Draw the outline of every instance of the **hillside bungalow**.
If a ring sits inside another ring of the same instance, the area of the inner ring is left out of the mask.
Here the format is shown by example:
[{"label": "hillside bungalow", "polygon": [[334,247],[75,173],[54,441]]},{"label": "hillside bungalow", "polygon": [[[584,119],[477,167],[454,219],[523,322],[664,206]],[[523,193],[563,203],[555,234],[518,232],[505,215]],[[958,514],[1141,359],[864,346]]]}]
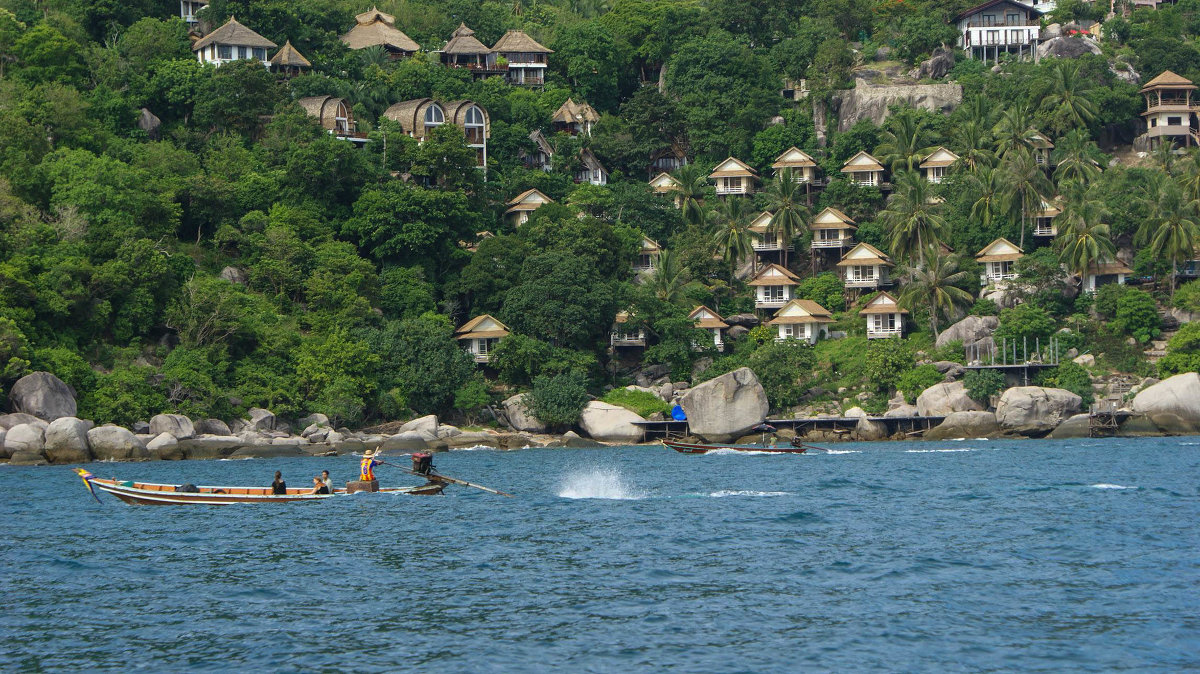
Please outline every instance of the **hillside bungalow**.
[{"label": "hillside bungalow", "polygon": [[580,165],[575,169],[574,183],[588,183],[593,185],[602,186],[607,184],[609,174],[589,148],[581,148],[579,155]]},{"label": "hillside bungalow", "polygon": [[669,194],[673,196],[673,200],[676,208],[680,208],[682,203],[682,196],[676,190],[681,184],[678,180],[666,172],[661,172],[648,182],[653,192],[660,195]]},{"label": "hillside bungalow", "polygon": [[888,186],[883,180],[884,168],[877,159],[864,151],[860,151],[846,162],[841,170],[850,182],[860,186],[868,186],[884,188]]},{"label": "hillside bungalow", "polygon": [[1105,285],[1116,284],[1125,284],[1128,277],[1134,271],[1119,260],[1111,261],[1103,258],[1100,262],[1091,263],[1082,278],[1081,292],[1094,292],[1099,288]]},{"label": "hillside bungalow", "polygon": [[1147,127],[1146,133],[1151,149],[1164,142],[1185,147],[1200,143],[1200,123],[1196,120],[1200,114],[1200,106],[1190,99],[1196,87],[1191,81],[1169,70],[1159,74],[1139,90],[1144,95],[1147,109],[1142,115],[1145,119]]},{"label": "hillside bungalow", "polygon": [[757,174],[750,166],[733,157],[729,157],[716,166],[708,177],[716,182],[716,196],[752,194],[755,190],[755,182]]},{"label": "hillside bungalow", "polygon": [[529,220],[530,214],[543,205],[554,201],[536,189],[529,189],[506,203],[510,207],[505,211],[505,215],[514,214],[515,225],[519,226]]},{"label": "hillside bungalow", "polygon": [[348,32],[339,38],[351,49],[358,50],[376,46],[382,47],[392,60],[409,57],[421,50],[420,46],[407,35],[395,27],[395,17],[373,8],[356,16],[356,23]]},{"label": "hillside bungalow", "polygon": [[1176,274],[1180,279],[1187,280],[1192,280],[1200,277],[1200,247],[1193,250],[1192,259],[1183,261],[1178,267]]},{"label": "hillside bungalow", "polygon": [[833,248],[838,250],[853,245],[853,233],[856,229],[855,222],[839,210],[831,207],[827,207],[811,220],[810,227],[812,233],[811,250]]},{"label": "hillside bungalow", "polygon": [[454,336],[461,346],[472,355],[476,363],[487,363],[491,352],[495,347],[499,340],[509,335],[510,331],[505,325],[490,315],[485,314],[472,319],[458,328]]},{"label": "hillside bungalow", "polygon": [[1051,203],[1042,199],[1040,209],[1034,213],[1034,220],[1033,237],[1039,237],[1052,238],[1057,235],[1057,228],[1054,222],[1054,218],[1060,214],[1061,210]]},{"label": "hillside bungalow", "polygon": [[487,162],[487,143],[490,136],[490,116],[483,107],[469,100],[455,100],[444,104],[444,110],[450,122],[456,125],[463,131],[466,145],[474,150],[476,154],[476,166],[486,170]]},{"label": "hillside bungalow", "polygon": [[564,132],[574,136],[582,135],[591,136],[592,127],[598,122],[600,118],[593,108],[585,102],[577,104],[569,97],[555,112],[551,119],[552,129],[556,132]]},{"label": "hillside bungalow", "polygon": [[521,156],[526,167],[533,170],[551,171],[552,167],[553,148],[540,130],[536,129],[529,134],[530,141],[535,145],[532,152],[521,151]]},{"label": "hillside bungalow", "polygon": [[938,147],[919,164],[919,168],[927,181],[933,184],[939,184],[953,164],[959,159],[958,155],[943,147]]},{"label": "hillside bungalow", "polygon": [[478,78],[504,74],[507,69],[497,64],[495,53],[475,37],[475,32],[461,22],[459,28],[455,30],[450,39],[439,53],[440,59],[443,64],[451,68],[465,68],[470,70],[473,77]]},{"label": "hillside bungalow", "polygon": [[989,0],[959,13],[954,19],[960,35],[960,47],[971,58],[998,62],[1000,53],[1016,53],[1019,59],[1022,55],[1034,56],[1040,34],[1040,23],[1041,11],[1012,0]]},{"label": "hillside bungalow", "polygon": [[366,143],[366,134],[358,131],[349,103],[344,99],[328,96],[301,97],[297,102],[306,112],[310,116],[316,119],[328,132],[336,137],[360,143]]},{"label": "hillside bungalow", "polygon": [[890,285],[889,271],[894,265],[888,256],[869,244],[861,241],[845,255],[836,265],[842,270],[844,285],[848,288],[866,288],[875,289]]},{"label": "hillside bungalow", "polygon": [[832,314],[826,309],[814,301],[802,299],[792,299],[775,313],[774,317],[766,323],[777,328],[776,342],[791,339],[804,340],[812,344],[820,337],[825,338],[829,336],[828,325],[834,322]]},{"label": "hillside bungalow", "polygon": [[236,60],[255,60],[270,68],[271,63],[267,51],[279,46],[248,28],[231,17],[225,24],[193,43],[192,50],[199,62],[212,64],[219,66],[224,63]]},{"label": "hillside bungalow", "polygon": [[1054,164],[1052,153],[1055,146],[1049,137],[1039,131],[1034,131],[1030,139],[1030,143],[1036,163],[1045,167],[1052,167]]},{"label": "hillside bungalow", "polygon": [[748,285],[755,288],[755,309],[771,310],[780,308],[793,299],[795,286],[799,285],[799,277],[782,266],[773,263],[767,265],[757,273]]},{"label": "hillside bungalow", "polygon": [[644,326],[634,328],[629,325],[631,316],[628,311],[622,311],[616,314],[613,326],[610,332],[610,346],[614,348],[644,348],[646,344],[646,330]]},{"label": "hillside bungalow", "polygon": [[[730,327],[723,320],[721,316],[704,305],[700,305],[689,314],[688,318],[694,321],[696,328],[709,332],[713,337],[713,346],[719,351],[723,351],[724,346],[722,331]],[[698,349],[703,347],[698,344],[694,347]]]},{"label": "hillside bungalow", "polygon": [[651,173],[658,172],[665,172],[669,173],[677,170],[688,163],[685,151],[675,146],[671,146],[651,153],[649,170]]},{"label": "hillside bungalow", "polygon": [[476,151],[476,167],[486,168],[487,140],[490,136],[490,120],[486,111],[480,106],[469,100],[458,100],[443,104],[429,98],[421,98],[396,103],[384,110],[383,116],[399,123],[406,134],[420,142],[424,142],[435,128],[448,122],[457,126],[463,131],[468,146]]},{"label": "hillside bungalow", "polygon": [[661,253],[662,249],[658,243],[646,237],[643,237],[639,253],[637,260],[633,264],[633,269],[635,273],[649,271],[658,267],[658,260]]},{"label": "hillside bungalow", "polygon": [[180,17],[191,29],[201,22],[198,16],[198,12],[209,5],[208,0],[180,0]]},{"label": "hillside bungalow", "polygon": [[274,73],[288,77],[299,75],[311,69],[311,63],[297,50],[291,44],[289,39],[270,59],[270,68]]},{"label": "hillside bungalow", "polygon": [[794,250],[794,246],[789,242],[782,241],[778,232],[771,229],[771,221],[775,215],[763,210],[750,224],[748,228],[751,232],[757,235],[752,241],[752,246],[756,253],[766,255],[780,252],[785,249],[790,252]]},{"label": "hillside bungalow", "polygon": [[521,30],[509,30],[491,49],[497,56],[497,63],[507,63],[507,81],[511,84],[530,86],[543,86],[545,82],[545,71],[547,67],[547,55],[553,51],[541,45]]},{"label": "hillside bungalow", "polygon": [[981,280],[985,285],[992,284],[1001,284],[1005,281],[1018,278],[1014,268],[1015,262],[1024,256],[1020,248],[1005,238],[1001,237],[995,240],[976,254],[976,261],[983,265],[985,271],[981,276]]},{"label": "hillside bungalow", "polygon": [[785,169],[791,168],[794,182],[798,183],[811,184],[815,183],[817,163],[809,155],[793,146],[777,157],[771,165],[777,176]]},{"label": "hillside bungalow", "polygon": [[904,316],[909,313],[898,306],[897,300],[887,292],[880,292],[858,313],[866,318],[867,335],[868,339],[887,338],[895,336],[902,336],[904,331]]}]

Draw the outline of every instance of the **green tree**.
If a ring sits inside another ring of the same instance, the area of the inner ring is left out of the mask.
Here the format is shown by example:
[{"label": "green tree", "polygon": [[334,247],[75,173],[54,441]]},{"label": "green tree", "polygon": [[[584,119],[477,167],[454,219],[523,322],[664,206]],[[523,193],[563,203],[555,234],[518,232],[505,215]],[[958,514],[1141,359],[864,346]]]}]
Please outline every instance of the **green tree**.
[{"label": "green tree", "polygon": [[747,363],[762,385],[773,410],[782,411],[799,403],[807,388],[801,384],[811,376],[817,361],[813,349],[806,341],[790,339],[780,342],[771,341],[757,348],[748,358]]},{"label": "green tree", "polygon": [[879,219],[887,227],[889,244],[892,254],[915,265],[926,263],[929,249],[935,249],[947,236],[949,231],[941,212],[941,206],[932,197],[930,183],[914,171],[905,171],[897,177],[894,193],[888,198],[887,208],[879,214]]},{"label": "green tree", "polygon": [[729,279],[732,284],[737,264],[748,256],[753,260],[754,253],[752,243],[757,234],[749,228],[753,216],[752,207],[748,200],[737,197],[729,197],[719,203],[713,217],[712,232],[712,240],[715,248],[729,267]]},{"label": "green tree", "polygon": [[764,196],[768,211],[772,212],[769,228],[779,239],[783,247],[782,254],[782,265],[787,267],[787,247],[799,233],[805,229],[810,214],[807,204],[807,195],[801,185],[794,178],[792,168],[784,168],[776,178],[768,183]]},{"label": "green tree", "polygon": [[864,374],[879,392],[886,393],[895,389],[902,376],[914,367],[914,358],[910,345],[903,339],[889,339],[871,340],[867,348],[866,361]]},{"label": "green tree", "polygon": [[252,59],[244,59],[227,63],[213,72],[203,83],[195,98],[194,112],[196,122],[210,129],[212,133],[224,131],[250,136],[258,130],[263,117],[270,114],[280,95],[278,86],[273,76],[259,62]]},{"label": "green tree", "polygon": [[443,413],[453,409],[456,392],[474,375],[475,368],[472,358],[454,339],[454,327],[446,317],[428,313],[421,316],[387,323],[383,329],[369,338],[370,350],[379,356],[379,367],[383,374],[379,378],[380,390],[387,391],[397,388],[411,409],[420,414]]},{"label": "green tree", "polygon": [[883,128],[882,135],[882,142],[876,149],[876,154],[895,174],[903,171],[914,172],[923,158],[929,154],[933,148],[929,147],[927,140],[928,131],[923,117],[919,115],[912,108],[904,107],[889,117]]},{"label": "green tree", "polygon": [[1024,248],[1026,224],[1034,208],[1040,207],[1042,201],[1052,196],[1052,186],[1030,150],[1024,147],[1018,147],[1005,153],[1001,165],[1002,182],[1005,186],[1003,202],[1009,211],[1019,213],[1021,225],[1019,246]]},{"label": "green tree", "polygon": [[999,395],[1005,388],[1005,378],[1002,372],[992,369],[972,370],[966,372],[963,379],[965,389],[969,397],[981,403],[986,403],[993,396]]},{"label": "green tree", "polygon": [[957,255],[944,256],[932,251],[925,259],[924,264],[911,270],[911,275],[900,298],[901,305],[910,309],[922,304],[928,307],[930,324],[935,340],[939,335],[939,317],[943,315],[952,320],[962,315],[974,300],[974,295],[962,287],[975,279],[971,275],[960,268],[960,261]]},{"label": "green tree", "polygon": [[[1026,344],[1031,355],[1037,342],[1046,343],[1055,330],[1055,322],[1048,312],[1034,304],[1025,303],[1000,311],[1000,324],[995,334],[998,343],[1006,339],[1010,350],[1013,344]],[[1018,355],[1022,347],[1018,346]]]},{"label": "green tree", "polygon": [[540,376],[534,380],[532,389],[525,399],[531,413],[550,428],[556,430],[565,429],[575,424],[589,399],[586,379],[581,373],[565,373],[553,376]]},{"label": "green tree", "polygon": [[1191,322],[1183,324],[1179,331],[1168,340],[1167,355],[1158,361],[1158,369],[1161,376],[1165,377],[1186,372],[1200,372],[1200,322]]},{"label": "green tree", "polygon": [[549,251],[527,258],[521,270],[521,283],[507,292],[502,309],[503,320],[515,331],[548,340],[559,345],[580,349],[594,346],[607,331],[617,306],[616,298],[610,285],[598,276],[594,266],[587,261],[562,251]]},{"label": "green tree", "polygon": [[1147,214],[1133,239],[1136,246],[1147,246],[1155,258],[1171,261],[1170,295],[1173,301],[1175,290],[1175,280],[1180,262],[1196,258],[1196,247],[1200,240],[1200,222],[1193,203],[1188,203],[1183,191],[1175,180],[1161,174],[1156,174],[1148,188],[1138,196],[1146,208]]},{"label": "green tree", "polygon": [[1116,249],[1111,239],[1109,225],[1101,221],[1109,216],[1102,203],[1086,194],[1081,194],[1076,197],[1067,200],[1062,212],[1057,218],[1059,233],[1056,243],[1060,250],[1060,261],[1067,266],[1069,271],[1082,277],[1090,267],[1101,262],[1115,259]]},{"label": "green tree", "polygon": [[1061,134],[1072,128],[1087,128],[1098,117],[1090,93],[1090,84],[1087,79],[1081,75],[1079,65],[1072,60],[1058,60],[1051,70],[1051,90],[1042,98],[1041,109],[1052,112],[1053,128]]}]

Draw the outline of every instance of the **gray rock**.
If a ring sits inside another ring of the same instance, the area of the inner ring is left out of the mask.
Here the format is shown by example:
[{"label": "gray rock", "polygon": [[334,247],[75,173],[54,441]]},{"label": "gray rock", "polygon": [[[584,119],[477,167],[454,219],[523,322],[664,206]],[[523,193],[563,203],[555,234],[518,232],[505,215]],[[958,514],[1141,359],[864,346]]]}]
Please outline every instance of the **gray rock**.
[{"label": "gray rock", "polygon": [[146,448],[153,453],[157,450],[176,447],[180,440],[168,432],[162,432],[155,436],[153,439],[146,443]]},{"label": "gray rock", "polygon": [[194,430],[197,435],[205,434],[209,435],[228,436],[232,435],[231,429],[224,421],[217,419],[205,419],[194,422]]},{"label": "gray rock", "polygon": [[398,432],[403,433],[413,431],[423,433],[427,433],[436,438],[437,429],[439,424],[437,416],[431,414],[410,421],[402,425]]},{"label": "gray rock", "polygon": [[[870,119],[875,125],[881,125],[890,113],[890,106],[906,103],[916,108],[933,112],[948,113],[962,102],[962,87],[957,84],[935,84],[880,86],[872,85],[862,79],[857,79],[855,88],[851,90],[839,90],[832,93],[830,103],[837,120],[837,131],[846,132],[862,119]],[[814,122],[817,122],[818,112],[824,111],[824,106],[816,105],[814,109]]]},{"label": "gray rock", "polygon": [[498,447],[499,444],[493,435],[486,432],[463,432],[458,435],[446,438],[449,447],[454,448],[458,448],[486,446]]},{"label": "gray rock", "polygon": [[1147,417],[1142,415],[1134,415],[1129,417],[1119,425],[1119,435],[1125,437],[1160,437],[1165,434]]},{"label": "gray rock", "polygon": [[9,461],[10,465],[20,466],[24,465],[33,466],[47,465],[49,463],[43,452],[30,450],[24,450],[13,453]]},{"label": "gray rock", "polygon": [[688,417],[690,432],[710,442],[725,442],[745,434],[752,427],[764,421],[769,408],[765,392],[753,372],[744,367],[703,383],[691,389],[681,397],[680,404]]},{"label": "gray rock", "polygon": [[147,136],[150,140],[157,141],[161,139],[161,120],[147,108],[141,107],[137,123],[138,128],[147,134]]},{"label": "gray rock", "polygon": [[945,47],[939,47],[932,53],[930,58],[922,62],[919,67],[910,72],[909,76],[915,79],[942,79],[955,65],[955,55],[953,50]]},{"label": "gray rock", "polygon": [[1048,437],[1055,439],[1068,439],[1087,438],[1091,436],[1090,425],[1090,415],[1086,413],[1082,413],[1070,417],[1064,421],[1051,432]]},{"label": "gray rock", "polygon": [[4,447],[4,443],[7,432],[7,429],[0,427],[0,459],[6,459],[11,457],[11,452]]},{"label": "gray rock", "polygon": [[436,433],[436,437],[439,439],[448,439],[462,434],[461,430],[455,426],[443,424],[439,424]]},{"label": "gray rock", "polygon": [[8,429],[4,439],[4,447],[9,456],[14,456],[19,452],[29,452],[39,454],[44,454],[45,441],[43,428],[34,424],[20,424]]},{"label": "gray rock", "polygon": [[750,329],[743,326],[732,326],[726,331],[725,338],[728,341],[737,341],[749,333]]},{"label": "gray rock", "polygon": [[865,410],[858,406],[855,406],[843,412],[842,416],[846,418],[857,418],[862,419],[869,417]]},{"label": "gray rock", "polygon": [[749,328],[756,327],[761,324],[761,319],[753,313],[740,313],[724,318],[725,322],[731,326],[739,326]]},{"label": "gray rock", "polygon": [[327,427],[324,427],[315,423],[313,423],[304,428],[300,435],[304,438],[308,438],[324,430],[327,431]]},{"label": "gray rock", "polygon": [[642,428],[633,423],[644,421],[641,416],[622,407],[599,401],[589,401],[580,414],[579,426],[586,435],[597,441],[625,444],[634,444],[641,441],[643,433]]},{"label": "gray rock", "polygon": [[51,421],[61,417],[76,416],[77,408],[74,390],[53,374],[46,372],[34,372],[19,379],[14,383],[9,393],[9,400],[11,411],[29,414],[46,421]]},{"label": "gray rock", "polygon": [[296,436],[288,436],[284,437],[277,437],[272,439],[271,446],[283,446],[287,445],[296,446],[307,444],[307,439]]},{"label": "gray rock", "polygon": [[548,447],[580,448],[581,449],[603,447],[598,441],[587,438],[583,438],[573,431],[569,431],[558,439],[547,444]]},{"label": "gray rock", "polygon": [[961,377],[965,372],[964,366],[958,363],[951,361],[937,361],[932,364],[938,371],[944,375],[947,381],[952,381]]},{"label": "gray rock", "polygon": [[20,413],[11,413],[0,415],[0,429],[9,429],[21,424],[30,424],[37,425],[44,429],[48,426],[48,423],[30,414]]},{"label": "gray rock", "polygon": [[150,434],[150,427],[148,422],[142,421],[136,421],[130,426],[130,430],[136,434]]},{"label": "gray rock", "polygon": [[1029,386],[1008,388],[1001,396],[996,409],[997,421],[1002,429],[1023,435],[1040,437],[1050,432],[1069,417],[1080,412],[1082,399],[1078,395],[1064,389]]},{"label": "gray rock", "polygon": [[418,431],[407,431],[390,436],[384,439],[378,448],[383,451],[401,451],[406,452],[415,451],[419,451],[428,449],[428,441],[424,435]]},{"label": "gray rock", "polygon": [[1086,54],[1101,55],[1102,51],[1096,42],[1089,37],[1075,36],[1062,36],[1042,42],[1037,48],[1039,58],[1077,58]]},{"label": "gray rock", "polygon": [[882,422],[872,421],[865,416],[859,418],[855,430],[855,434],[859,440],[866,441],[874,441],[883,440],[888,437],[888,426]]},{"label": "gray rock", "polygon": [[1047,40],[1057,38],[1062,36],[1062,26],[1058,23],[1049,23],[1041,32],[1039,36],[1042,39]]},{"label": "gray rock", "polygon": [[656,387],[645,387],[634,385],[629,385],[623,388],[632,391],[636,391],[650,394],[665,400],[660,394],[660,389],[664,386],[669,385],[669,382]]},{"label": "gray rock", "polygon": [[261,446],[270,445],[273,438],[265,433],[261,433],[249,430],[240,432],[235,437],[240,444],[248,446]]},{"label": "gray rock", "polygon": [[60,464],[71,463],[84,463],[92,460],[92,455],[86,434],[91,427],[90,422],[86,422],[73,417],[61,417],[51,422],[44,433],[44,445],[46,458],[52,463]]},{"label": "gray rock", "polygon": [[528,410],[525,402],[527,394],[520,394],[509,397],[502,404],[503,410],[510,426],[515,430],[536,433],[542,433],[546,432],[546,426]]},{"label": "gray rock", "polygon": [[1118,58],[1110,62],[1109,67],[1111,73],[1118,79],[1134,85],[1140,84],[1142,79],[1140,75],[1131,64]]},{"label": "gray rock", "polygon": [[1157,429],[1166,434],[1192,434],[1200,432],[1200,374],[1191,372],[1173,376],[1145,388],[1133,398],[1132,411],[1147,418]]},{"label": "gray rock", "polygon": [[326,435],[324,441],[329,444],[333,445],[337,445],[346,441],[345,436],[337,431],[331,430]]},{"label": "gray rock", "polygon": [[669,382],[662,385],[659,389],[657,395],[663,400],[669,402],[673,399],[675,392],[675,385]]},{"label": "gray rock", "polygon": [[327,428],[318,428],[317,430],[306,435],[301,435],[310,443],[319,443],[323,444],[327,443],[328,434],[335,432]]},{"label": "gray rock", "polygon": [[248,419],[247,423],[250,429],[260,431],[272,431],[277,430],[278,423],[275,414],[268,410],[260,408],[251,408],[248,412]]},{"label": "gray rock", "polygon": [[1083,354],[1072,359],[1072,362],[1085,367],[1090,367],[1095,365],[1095,356],[1091,354]]},{"label": "gray rock", "polygon": [[247,277],[244,271],[236,267],[230,266],[225,266],[220,273],[220,278],[235,284],[244,285],[247,283]]},{"label": "gray rock", "polygon": [[995,413],[980,411],[964,411],[949,413],[940,425],[925,432],[923,436],[925,440],[942,440],[960,438],[980,438],[995,437],[1001,434]]},{"label": "gray rock", "polygon": [[195,436],[196,432],[192,421],[186,416],[175,414],[159,414],[150,419],[150,433],[156,436],[167,433],[178,439],[187,439]]},{"label": "gray rock", "polygon": [[312,425],[325,426],[329,426],[330,422],[327,416],[321,413],[313,413],[298,420],[298,425],[306,427]]},{"label": "gray rock", "polygon": [[229,456],[236,450],[248,445],[237,436],[226,436],[207,435],[180,441],[176,446],[189,459],[217,459]]},{"label": "gray rock", "polygon": [[273,458],[297,456],[303,456],[304,453],[297,444],[286,444],[284,445],[254,446],[242,447],[233,451],[229,456],[231,458]]},{"label": "gray rock", "polygon": [[919,416],[919,409],[914,405],[909,405],[905,404],[892,409],[884,413],[883,417],[895,418],[899,418]]},{"label": "gray rock", "polygon": [[984,411],[984,406],[974,400],[968,395],[962,382],[942,382],[930,387],[917,396],[916,405],[919,416],[946,416],[954,412],[971,411]]},{"label": "gray rock", "polygon": [[935,343],[937,348],[942,348],[952,342],[957,341],[961,342],[966,349],[977,345],[983,340],[991,338],[1000,324],[997,316],[969,316],[948,327],[940,333]]},{"label": "gray rock", "polygon": [[90,430],[87,434],[89,445],[96,460],[145,460],[150,458],[150,454],[142,442],[129,430],[119,426],[111,425],[105,425]]}]

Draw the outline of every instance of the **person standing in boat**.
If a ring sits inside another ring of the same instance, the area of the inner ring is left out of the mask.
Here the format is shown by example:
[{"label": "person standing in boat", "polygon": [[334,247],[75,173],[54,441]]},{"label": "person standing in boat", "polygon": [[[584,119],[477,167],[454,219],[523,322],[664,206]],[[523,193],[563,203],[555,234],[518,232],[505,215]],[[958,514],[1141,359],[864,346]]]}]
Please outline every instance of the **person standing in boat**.
[{"label": "person standing in boat", "polygon": [[327,493],[332,494],[334,493],[334,487],[328,470],[324,470],[321,474],[321,480],[324,485],[327,489]]},{"label": "person standing in boat", "polygon": [[362,460],[360,464],[360,476],[359,480],[364,482],[375,481],[375,476],[373,472],[373,467],[382,463],[376,459],[376,450],[371,449],[364,452]]},{"label": "person standing in boat", "polygon": [[287,492],[286,482],[282,479],[281,471],[276,471],[274,480],[271,486],[273,495],[285,495]]}]

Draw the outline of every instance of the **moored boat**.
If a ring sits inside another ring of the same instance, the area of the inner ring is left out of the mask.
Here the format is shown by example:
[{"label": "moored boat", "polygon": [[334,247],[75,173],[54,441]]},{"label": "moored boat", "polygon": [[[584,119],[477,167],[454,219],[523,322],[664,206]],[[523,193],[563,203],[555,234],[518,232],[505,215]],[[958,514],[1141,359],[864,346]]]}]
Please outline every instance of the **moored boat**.
[{"label": "moored boat", "polygon": [[757,452],[787,454],[805,453],[809,447],[805,445],[795,446],[773,446],[765,445],[755,446],[733,445],[715,445],[696,443],[691,443],[669,440],[663,440],[664,445],[678,452],[688,454],[703,454],[718,450],[728,450],[746,452]]}]

